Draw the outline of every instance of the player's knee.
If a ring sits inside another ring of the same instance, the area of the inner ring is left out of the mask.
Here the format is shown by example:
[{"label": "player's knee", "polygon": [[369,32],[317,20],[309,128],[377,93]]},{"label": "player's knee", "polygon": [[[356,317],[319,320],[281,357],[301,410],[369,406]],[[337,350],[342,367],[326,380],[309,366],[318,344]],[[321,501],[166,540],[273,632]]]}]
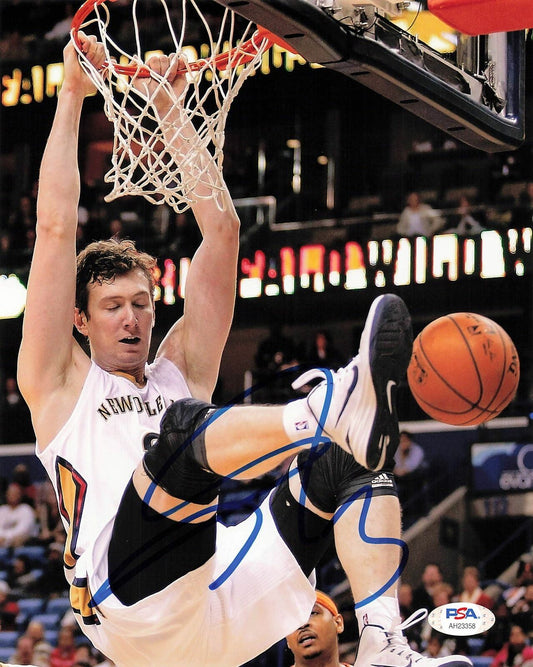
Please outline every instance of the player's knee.
[{"label": "player's knee", "polygon": [[221,478],[210,469],[207,460],[205,445],[206,418],[213,406],[198,400],[189,398],[174,402],[166,411],[161,422],[161,430],[158,440],[144,455],[143,463],[145,471],[156,484],[172,496],[183,500],[200,504],[208,504],[218,495]]},{"label": "player's knee", "polygon": [[213,409],[214,405],[192,398],[186,398],[174,402],[167,408],[161,420],[160,427],[160,431],[161,437],[171,437],[181,434],[187,437],[203,430],[201,426],[206,414],[209,410]]},{"label": "player's knee", "polygon": [[377,473],[369,471],[356,463],[353,457],[336,445],[332,445],[318,450],[308,450],[300,453],[297,460],[300,483],[304,493],[312,504],[318,509],[327,513],[333,513],[343,504],[372,493],[372,495],[398,495],[392,471],[385,469]]}]

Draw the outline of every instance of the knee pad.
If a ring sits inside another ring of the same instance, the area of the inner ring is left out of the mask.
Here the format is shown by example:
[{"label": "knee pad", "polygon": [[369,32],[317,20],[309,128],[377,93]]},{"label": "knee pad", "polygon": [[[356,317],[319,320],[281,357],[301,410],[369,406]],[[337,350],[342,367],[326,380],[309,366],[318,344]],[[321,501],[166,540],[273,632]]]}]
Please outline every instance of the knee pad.
[{"label": "knee pad", "polygon": [[213,406],[207,403],[191,398],[175,401],[166,411],[161,421],[161,432],[155,444],[145,452],[143,460],[144,469],[155,484],[174,497],[198,504],[210,504],[219,493],[221,477],[211,470],[207,461],[205,446],[205,437],[206,419]]},{"label": "knee pad", "polygon": [[300,482],[307,497],[316,508],[327,513],[334,513],[338,507],[350,499],[358,496],[362,497],[363,490],[366,486],[375,495],[397,495],[396,485],[391,471],[384,470],[377,473],[369,471],[355,462],[352,456],[335,444],[331,444],[318,449],[305,450],[298,455],[297,462]]}]

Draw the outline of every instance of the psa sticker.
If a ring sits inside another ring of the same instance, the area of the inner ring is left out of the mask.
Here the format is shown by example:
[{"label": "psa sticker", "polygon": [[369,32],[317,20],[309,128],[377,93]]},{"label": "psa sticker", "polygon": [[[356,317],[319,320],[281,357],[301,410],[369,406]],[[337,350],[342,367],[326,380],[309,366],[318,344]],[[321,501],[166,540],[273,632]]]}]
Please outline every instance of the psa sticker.
[{"label": "psa sticker", "polygon": [[428,621],[431,627],[444,634],[455,636],[467,636],[479,634],[491,628],[495,621],[495,615],[487,608],[480,605],[460,601],[440,606],[435,609],[429,614]]}]

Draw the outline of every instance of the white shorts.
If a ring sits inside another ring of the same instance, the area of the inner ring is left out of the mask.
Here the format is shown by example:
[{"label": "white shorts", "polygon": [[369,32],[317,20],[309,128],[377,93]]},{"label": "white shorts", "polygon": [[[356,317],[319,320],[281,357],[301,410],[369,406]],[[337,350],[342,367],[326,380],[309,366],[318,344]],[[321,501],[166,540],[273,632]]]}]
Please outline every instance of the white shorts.
[{"label": "white shorts", "polygon": [[[315,601],[314,588],[281,538],[272,519],[268,496],[257,511],[239,525],[227,527],[217,524],[217,550],[214,556],[202,566],[174,582],[161,591],[128,607],[124,606],[111,594],[97,605],[100,625],[83,626],[82,630],[98,649],[115,662],[118,667],[209,667],[238,667],[264,651],[307,621]],[[102,566],[88,575],[90,590],[96,591],[105,583],[106,567]]]}]

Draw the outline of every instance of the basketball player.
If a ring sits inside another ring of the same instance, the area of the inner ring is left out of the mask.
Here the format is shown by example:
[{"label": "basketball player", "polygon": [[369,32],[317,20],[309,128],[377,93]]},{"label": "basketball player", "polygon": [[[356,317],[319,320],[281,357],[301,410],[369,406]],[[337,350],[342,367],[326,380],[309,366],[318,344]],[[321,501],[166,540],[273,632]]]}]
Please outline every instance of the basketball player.
[{"label": "basketball player", "polygon": [[[147,364],[154,318],[152,257],[136,251],[132,243],[97,242],[75,256],[79,178],[77,160],[79,123],[84,99],[94,88],[79,65],[72,44],[64,52],[65,77],[41,166],[36,244],[31,269],[19,363],[19,384],[32,412],[38,454],[56,490],[67,535],[64,560],[74,611],[87,638],[120,667],[166,666],[171,655],[174,667],[235,667],[251,659],[307,621],[316,597],[309,578],[334,533],[338,553],[358,602],[367,601],[357,613],[362,635],[357,667],[367,667],[373,662],[402,667],[416,658],[418,666],[471,664],[464,658],[430,661],[411,653],[397,625],[396,576],[399,558],[400,510],[390,469],[399,438],[394,389],[404,374],[411,354],[412,334],[409,313],[400,298],[384,294],[372,304],[362,336],[359,356],[339,372],[311,371],[298,380],[302,385],[318,374],[326,376],[308,396],[283,406],[239,406],[216,410],[210,403],[233,314],[240,226],[227,190],[223,212],[201,191],[193,210],[203,238],[190,266],[183,315],[170,329],[151,364]],[[278,465],[291,452],[299,453],[286,478],[251,517],[232,529],[216,524],[217,497],[221,476],[254,477]],[[149,65],[165,75],[179,95],[187,83],[177,72],[177,58],[152,56]],[[104,63],[103,47],[93,38],[81,37],[83,49],[96,68]],[[155,101],[159,114],[179,116],[180,110],[161,92]],[[72,320],[90,344],[90,358],[72,337]],[[152,79],[138,84],[155,89]]]},{"label": "basketball player", "polygon": [[316,590],[316,601],[308,621],[286,638],[287,644],[294,656],[295,660],[293,667],[350,667],[345,663],[340,663],[339,654],[339,636],[344,630],[343,617],[339,612],[335,603],[330,597],[321,591]]}]

